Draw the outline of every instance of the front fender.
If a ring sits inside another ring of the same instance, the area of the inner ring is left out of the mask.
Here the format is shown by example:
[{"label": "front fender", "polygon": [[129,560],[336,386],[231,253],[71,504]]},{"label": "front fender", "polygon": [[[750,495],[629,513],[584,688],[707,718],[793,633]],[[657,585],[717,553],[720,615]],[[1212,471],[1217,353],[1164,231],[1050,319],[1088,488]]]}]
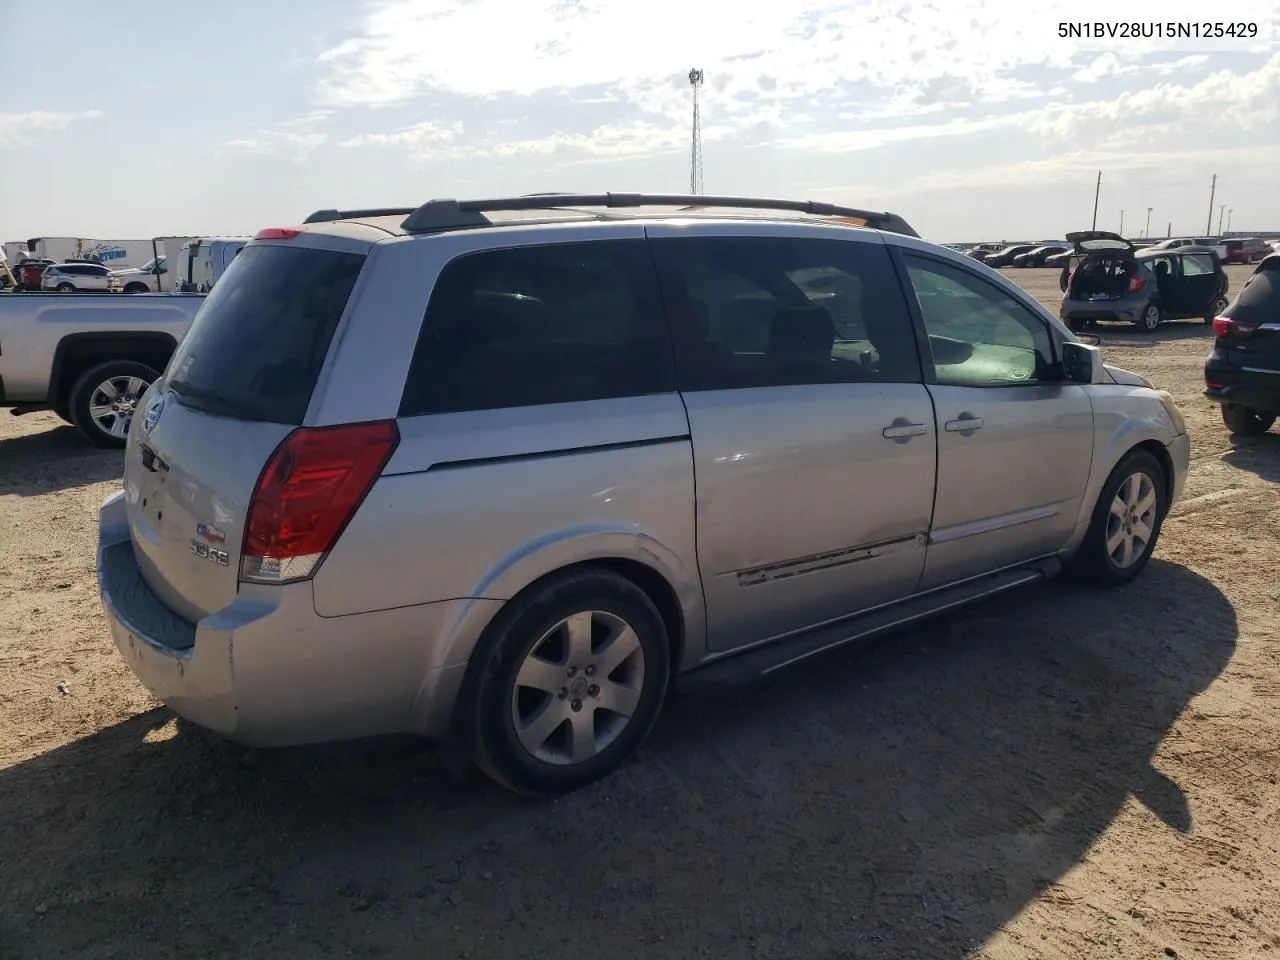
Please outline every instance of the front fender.
[{"label": "front fender", "polygon": [[1149,388],[1119,384],[1115,385],[1096,385],[1090,388],[1094,404],[1094,445],[1093,464],[1073,535],[1064,553],[1074,552],[1086,534],[1095,506],[1104,484],[1122,458],[1140,444],[1155,441],[1167,448],[1175,437],[1174,428],[1153,390]]}]

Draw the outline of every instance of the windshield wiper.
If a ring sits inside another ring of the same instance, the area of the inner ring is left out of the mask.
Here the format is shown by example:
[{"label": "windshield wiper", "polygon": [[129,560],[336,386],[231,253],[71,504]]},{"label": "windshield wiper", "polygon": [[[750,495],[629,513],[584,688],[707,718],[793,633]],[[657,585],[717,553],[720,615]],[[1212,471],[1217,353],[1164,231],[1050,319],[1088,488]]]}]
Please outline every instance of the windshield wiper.
[{"label": "windshield wiper", "polygon": [[222,412],[243,417],[246,411],[244,406],[240,401],[212,389],[194,386],[185,381],[169,381],[168,388],[178,396],[223,408]]}]

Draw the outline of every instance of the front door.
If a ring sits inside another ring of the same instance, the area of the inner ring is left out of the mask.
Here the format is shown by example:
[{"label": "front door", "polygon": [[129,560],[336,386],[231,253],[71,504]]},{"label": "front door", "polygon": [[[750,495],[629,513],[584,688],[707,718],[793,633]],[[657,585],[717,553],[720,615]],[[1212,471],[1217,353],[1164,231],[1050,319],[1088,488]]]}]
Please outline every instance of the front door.
[{"label": "front door", "polygon": [[1177,313],[1184,316],[1209,316],[1213,311],[1213,303],[1219,292],[1219,280],[1214,257],[1208,253],[1187,253],[1178,257],[1180,265],[1179,295]]},{"label": "front door", "polygon": [[936,446],[932,402],[923,383],[907,305],[881,237],[848,230],[848,239],[816,238],[799,227],[794,238],[754,235],[740,226],[703,223],[648,227],[676,346],[678,378],[688,415],[694,453],[697,549],[707,608],[709,647],[719,652],[769,640],[910,595],[923,569],[935,480]]},{"label": "front door", "polygon": [[923,254],[905,253],[904,260],[931,349],[932,378],[925,370],[938,421],[938,481],[932,528],[921,589],[930,589],[1055,552],[1067,543],[1075,527],[1091,466],[1093,443],[1092,404],[1084,387],[1063,382],[1046,321],[1010,293],[969,270]]}]

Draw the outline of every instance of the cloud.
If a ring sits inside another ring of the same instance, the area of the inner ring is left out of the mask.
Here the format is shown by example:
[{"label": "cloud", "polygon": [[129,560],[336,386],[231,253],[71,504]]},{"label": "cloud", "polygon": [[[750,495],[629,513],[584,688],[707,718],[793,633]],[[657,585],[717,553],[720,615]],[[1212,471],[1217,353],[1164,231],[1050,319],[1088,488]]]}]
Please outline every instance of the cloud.
[{"label": "cloud", "polygon": [[[660,114],[685,87],[685,74],[692,65],[706,70],[708,101],[729,109],[747,99],[795,100],[822,94],[846,94],[850,85],[866,84],[879,89],[918,89],[925,98],[938,98],[938,84],[965,84],[982,99],[999,94],[1013,68],[1030,65],[1072,68],[1079,53],[1112,51],[1112,57],[1175,51],[1267,49],[1276,39],[1276,14],[1265,0],[1248,0],[1232,8],[1234,18],[1261,23],[1260,36],[1249,41],[1061,37],[1059,19],[1068,15],[1072,22],[1115,21],[1117,7],[1108,0],[1074,0],[1069,13],[1056,16],[1035,4],[1001,4],[997,12],[982,0],[864,0],[856,4],[834,0],[805,0],[748,6],[729,0],[649,0],[644,4],[625,0],[376,0],[366,5],[358,34],[321,55],[328,72],[318,88],[321,101],[330,106],[393,105],[430,89],[472,96],[533,93],[597,85],[615,88],[632,101]],[[1203,5],[1192,0],[1167,0],[1160,8],[1162,21],[1202,21]]]},{"label": "cloud", "polygon": [[1147,187],[1185,187],[1189,170],[1210,169],[1230,171],[1237,180],[1268,179],[1275,166],[1275,146],[1224,149],[1211,147],[1142,152],[1127,150],[1078,151],[1049,158],[968,169],[945,169],[905,182],[900,189],[900,193],[911,194],[926,192],[1028,187],[1049,189],[1056,185],[1087,183],[1091,189],[1097,170],[1106,170],[1105,188],[1117,181],[1130,182],[1140,180]]},{"label": "cloud", "polygon": [[0,149],[16,148],[34,143],[49,135],[63,131],[73,122],[100,118],[105,115],[102,110],[94,109],[74,112],[58,112],[38,110],[19,113],[0,113]]},{"label": "cloud", "polygon": [[328,134],[315,129],[329,118],[332,111],[325,109],[318,109],[303,115],[280,122],[275,128],[260,129],[251,136],[229,140],[222,143],[216,152],[219,157],[240,155],[265,156],[291,154],[293,162],[302,163],[313,152],[329,140]]},{"label": "cloud", "polygon": [[1243,74],[1225,70],[1216,72],[1194,84],[1184,85],[1162,82],[1150,87],[1124,92],[1115,98],[1076,104],[1054,104],[1042,110],[1027,124],[1032,131],[1055,139],[1089,143],[1130,138],[1152,138],[1194,131],[1200,135],[1215,128],[1242,131],[1280,129],[1280,53],[1275,53],[1259,70]]},{"label": "cloud", "polygon": [[501,158],[566,156],[570,158],[622,159],[689,147],[689,132],[643,122],[623,123],[603,125],[587,133],[553,132],[542,137],[516,140],[497,138],[487,138],[461,143],[462,123],[443,124],[429,121],[387,133],[366,133],[338,141],[338,146],[347,148],[370,147],[394,149],[421,163],[462,158],[496,157]]},{"label": "cloud", "polygon": [[[902,108],[826,115],[816,104],[806,111],[768,100],[746,105],[736,112],[713,112],[714,122],[704,124],[703,142],[734,141],[739,145],[760,145],[809,154],[838,154],[862,152],[910,142],[963,138],[1000,131],[1031,133],[1041,138],[1044,149],[1118,146],[1133,149],[1165,143],[1191,132],[1280,130],[1280,52],[1251,73],[1216,72],[1193,84],[1157,83],[1112,97],[1076,103],[1053,102],[1031,109],[1008,111],[1020,98],[1015,96],[978,114],[960,102],[974,87],[951,74],[930,83]],[[550,130],[541,137],[512,140],[505,137],[500,123],[491,132],[464,137],[460,122],[430,121],[386,132],[363,133],[338,142],[342,147],[377,147],[399,150],[419,162],[474,157],[511,157],[530,156],[610,160],[688,150],[688,94],[682,91],[669,111],[663,89],[647,91],[646,107],[637,119],[612,122],[582,131]],[[1117,60],[1108,53],[1085,68],[1103,76],[1114,76]],[[245,148],[271,150],[271,144],[252,143]],[[919,101],[933,98],[944,102],[922,105]],[[1053,88],[1054,97],[1064,96],[1064,88]],[[803,124],[814,132],[798,133]]]},{"label": "cloud", "polygon": [[437,124],[428,120],[400,130],[388,133],[366,133],[338,141],[338,146],[346,148],[359,147],[392,148],[406,153],[415,160],[426,161],[454,156],[456,149],[455,144],[462,131],[462,123]]}]

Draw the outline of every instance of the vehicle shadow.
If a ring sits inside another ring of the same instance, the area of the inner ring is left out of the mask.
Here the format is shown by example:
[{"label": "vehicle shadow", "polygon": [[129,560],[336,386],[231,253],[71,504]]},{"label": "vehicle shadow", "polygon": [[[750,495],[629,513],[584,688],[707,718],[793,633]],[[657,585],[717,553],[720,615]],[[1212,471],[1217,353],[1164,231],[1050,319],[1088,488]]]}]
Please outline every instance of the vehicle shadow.
[{"label": "vehicle shadow", "polygon": [[1123,346],[1127,348],[1149,347],[1168,342],[1198,339],[1202,339],[1207,342],[1212,340],[1212,329],[1200,320],[1167,321],[1151,333],[1140,332],[1130,325],[1110,322],[1097,324],[1084,328],[1081,333],[1099,335],[1103,345]]},{"label": "vehicle shadow", "polygon": [[1255,437],[1241,437],[1233,435],[1231,439],[1233,448],[1221,457],[1224,461],[1235,467],[1255,474],[1262,479],[1280,484],[1280,433],[1271,432]]},{"label": "vehicle shadow", "polygon": [[0,495],[37,496],[57,491],[118,478],[123,472],[122,456],[119,450],[101,450],[92,446],[73,428],[57,421],[59,425],[45,431],[0,439]]},{"label": "vehicle shadow", "polygon": [[0,772],[0,957],[93,957],[418,955],[448,957],[882,956],[960,960],[1075,866],[1132,794],[1176,832],[1197,832],[1181,788],[1152,768],[1152,753],[1192,698],[1219,676],[1235,650],[1236,616],[1220,590],[1186,568],[1157,560],[1137,583],[1114,591],[1092,591],[1059,581],[1006,596],[929,627],[869,644],[802,668],[735,699],[674,699],[637,762],[591,788],[548,804],[519,800],[481,782],[448,779],[433,750],[388,744],[282,751],[246,768],[232,751],[157,710]]}]

